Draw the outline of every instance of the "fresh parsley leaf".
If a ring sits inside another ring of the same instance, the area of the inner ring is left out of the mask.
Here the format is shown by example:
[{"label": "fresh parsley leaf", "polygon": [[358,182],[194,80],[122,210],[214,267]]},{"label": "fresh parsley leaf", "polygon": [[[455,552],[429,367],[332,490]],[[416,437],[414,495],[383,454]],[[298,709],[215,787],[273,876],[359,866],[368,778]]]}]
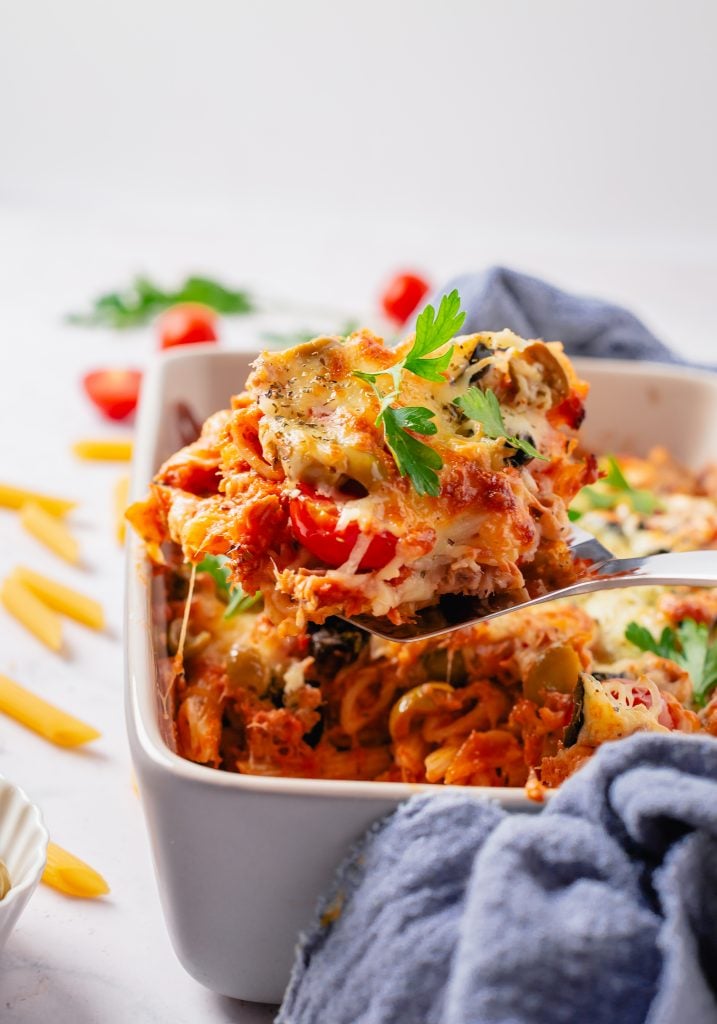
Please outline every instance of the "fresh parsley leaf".
[{"label": "fresh parsley leaf", "polygon": [[632,489],[630,484],[627,481],[619,465],[614,456],[607,456],[608,470],[605,477],[605,482],[610,486],[619,491],[629,491]]},{"label": "fresh parsley leaf", "polygon": [[261,594],[248,595],[241,586],[230,584],[230,573],[227,567],[228,559],[223,555],[215,555],[207,554],[197,566],[197,571],[207,572],[211,575],[217,588],[218,595],[227,602],[227,607],[224,613],[224,619],[229,619],[238,613],[245,612],[258,603],[261,598]]},{"label": "fresh parsley leaf", "polygon": [[[439,357],[427,358],[430,354],[449,342],[464,322],[465,314],[459,310],[461,302],[458,290],[442,297],[437,314],[430,304],[418,316],[414,341],[406,356],[388,369],[376,372],[354,370],[353,375],[371,385],[379,402],[379,412],[375,422],[383,425],[385,439],[402,476],[409,476],[418,494],[436,496],[440,493],[440,482],[436,472],[443,467],[443,461],[436,451],[406,431],[411,431],[427,436],[437,433],[437,426],[431,421],[436,413],[423,407],[396,407],[391,404],[400,394],[401,376],[405,369],[427,380],[442,383],[453,353],[453,346]],[[385,393],[377,385],[381,376],[391,377],[393,387]]]},{"label": "fresh parsley leaf", "polygon": [[223,617],[228,620],[237,614],[246,612],[259,603],[262,594],[258,592],[252,595],[246,594],[240,586],[236,586],[233,590]]},{"label": "fresh parsley leaf", "polygon": [[590,486],[585,486],[580,492],[589,502],[594,509],[601,509],[605,510],[614,508],[619,501],[619,497],[613,493],[607,494],[596,489]]},{"label": "fresh parsley leaf", "polygon": [[695,690],[701,692],[703,688],[704,665],[709,644],[709,630],[707,624],[699,623],[692,619],[685,619],[677,625],[677,634],[681,650],[681,659],[682,663],[692,679]]},{"label": "fresh parsley leaf", "polygon": [[450,294],[442,297],[437,314],[432,305],[428,304],[417,318],[414,343],[404,360],[404,368],[427,380],[441,382],[445,379],[443,375],[449,364],[453,353],[453,346],[439,357],[425,358],[431,353],[446,344],[457,334],[465,319],[466,313],[460,310],[461,300],[458,291],[454,289]]},{"label": "fresh parsley leaf", "polygon": [[467,417],[480,423],[485,436],[494,439],[504,438],[509,446],[522,451],[532,458],[548,461],[530,442],[519,437],[508,434],[497,397],[491,389],[485,391],[472,387],[463,395],[453,401]]},{"label": "fresh parsley leaf", "polygon": [[550,461],[547,457],[542,455],[534,446],[530,441],[516,436],[509,436],[505,439],[510,446],[523,452],[532,458],[538,459],[542,461]]},{"label": "fresh parsley leaf", "polygon": [[649,651],[675,662],[689,673],[693,686],[693,699],[696,706],[704,706],[713,690],[717,687],[717,644],[710,642],[709,629],[706,624],[688,618],[682,620],[675,630],[665,626],[658,641],[649,630],[635,622],[630,622],[625,631],[625,638],[642,650]]},{"label": "fresh parsley leaf", "polygon": [[205,572],[209,573],[212,577],[220,594],[228,598],[230,592],[229,575],[229,571],[226,565],[228,559],[223,555],[214,555],[208,554],[196,565],[197,571]]},{"label": "fresh parsley leaf", "polygon": [[442,469],[443,463],[440,455],[434,449],[407,433],[407,429],[424,434],[436,433],[437,427],[428,420],[434,415],[430,410],[420,407],[394,408],[388,405],[380,415],[384,428],[386,440],[402,476],[408,475],[418,495],[429,495],[435,497],[440,494],[440,482],[436,470]]},{"label": "fresh parsley leaf", "polygon": [[490,389],[484,392],[475,387],[471,387],[465,394],[455,398],[454,403],[467,417],[480,423],[486,436],[490,438],[505,437],[507,433],[498,400],[494,392]]},{"label": "fresh parsley leaf", "polygon": [[129,287],[121,291],[104,294],[97,298],[88,312],[68,315],[69,323],[85,326],[104,326],[116,329],[124,329],[142,325],[150,321],[161,311],[179,302],[200,302],[224,314],[245,314],[254,310],[254,304],[248,292],[238,289],[233,289],[207,277],[199,276],[189,276],[178,289],[165,291],[147,277],[138,276]]},{"label": "fresh parsley leaf", "polygon": [[673,643],[674,634],[668,627],[663,631],[660,640],[656,640],[647,628],[633,621],[629,623],[625,631],[625,638],[642,650],[651,652],[674,661],[677,653]]},{"label": "fresh parsley leaf", "polygon": [[701,685],[695,699],[699,707],[706,705],[712,694],[717,688],[717,644],[712,644],[708,649],[705,656],[703,665]]},{"label": "fresh parsley leaf", "polygon": [[392,409],[393,416],[396,422],[404,429],[408,429],[422,435],[433,435],[437,433],[437,426],[432,421],[435,415],[434,412],[424,407],[399,407]]},{"label": "fresh parsley leaf", "polygon": [[651,515],[659,506],[659,501],[653,493],[647,490],[633,488],[626,479],[616,459],[612,456],[607,456],[608,470],[604,482],[616,491],[625,495],[637,513],[644,515]]},{"label": "fresh parsley leaf", "polygon": [[375,385],[380,374],[378,373],[372,373],[361,371],[356,370],[352,371],[352,375],[364,381]]},{"label": "fresh parsley leaf", "polygon": [[207,277],[193,276],[186,279],[183,285],[174,296],[170,295],[172,302],[198,302],[208,306],[220,313],[228,315],[237,315],[249,313],[253,310],[253,303],[248,293],[244,290],[233,289]]},{"label": "fresh parsley leaf", "polygon": [[660,504],[656,496],[648,490],[631,488],[629,494],[629,498],[635,511],[640,515],[649,516],[659,508]]},{"label": "fresh parsley leaf", "polygon": [[581,518],[582,514],[578,509],[568,508],[568,519],[572,522],[576,522]]},{"label": "fresh parsley leaf", "polygon": [[637,515],[648,516],[661,508],[660,499],[651,491],[632,487],[625,477],[616,459],[612,456],[607,456],[607,472],[598,482],[598,486],[584,486],[576,497],[576,502],[582,512],[592,509],[601,510],[613,509],[621,503],[627,503]]}]

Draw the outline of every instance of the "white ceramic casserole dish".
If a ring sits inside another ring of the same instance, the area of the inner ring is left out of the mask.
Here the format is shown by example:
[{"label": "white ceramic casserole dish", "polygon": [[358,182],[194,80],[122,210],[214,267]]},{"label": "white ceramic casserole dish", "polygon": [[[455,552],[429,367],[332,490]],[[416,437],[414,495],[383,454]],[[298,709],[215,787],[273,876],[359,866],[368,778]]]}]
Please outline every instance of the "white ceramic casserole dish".
[{"label": "white ceramic casserole dish", "polygon": [[[154,653],[151,644],[149,571],[141,543],[133,536],[129,543],[126,626],[126,707],[129,737],[151,843],[161,902],[174,948],[182,964],[199,982],[225,995],[261,1002],[279,1002],[286,984],[297,934],[309,921],[316,900],[351,843],[374,821],[417,790],[444,791],[442,786],[270,778],[225,773],[189,762],[175,754],[163,740],[158,711]],[[595,451],[644,453],[662,443],[680,460],[694,467],[713,459],[717,448],[717,377],[673,367],[615,361],[575,360],[578,370],[592,384],[584,433],[586,445]],[[159,464],[183,443],[177,432],[176,404],[187,403],[200,420],[227,404],[231,394],[242,390],[252,356],[247,353],[212,351],[202,345],[162,356],[147,374],[142,392],[133,475],[133,498],[141,497]],[[465,788],[464,792],[493,798],[509,809],[537,810],[521,790]]]}]

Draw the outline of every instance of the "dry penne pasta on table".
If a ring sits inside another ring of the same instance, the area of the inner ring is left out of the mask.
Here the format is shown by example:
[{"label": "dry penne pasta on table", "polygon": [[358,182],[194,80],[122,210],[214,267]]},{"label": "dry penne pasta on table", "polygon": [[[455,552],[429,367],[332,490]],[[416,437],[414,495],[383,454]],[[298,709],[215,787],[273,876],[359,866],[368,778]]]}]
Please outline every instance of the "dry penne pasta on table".
[{"label": "dry penne pasta on table", "polygon": [[96,630],[104,629],[104,612],[102,606],[95,600],[41,574],[21,566],[14,571],[13,576],[51,608]]},{"label": "dry penne pasta on table", "polygon": [[115,483],[113,495],[113,509],[115,530],[115,534],[117,541],[120,546],[124,545],[126,534],[126,523],[125,512],[127,507],[129,495],[129,484],[130,482],[128,474],[123,474]]},{"label": "dry penne pasta on table", "polygon": [[101,734],[91,726],[59,708],[23,687],[4,675],[0,674],[0,711],[59,746],[70,747],[79,746],[98,738]]},{"label": "dry penne pasta on table", "polygon": [[115,439],[85,439],[75,442],[72,450],[77,457],[87,460],[108,461],[130,461],[132,457],[133,447],[131,439],[117,438]]},{"label": "dry penne pasta on table", "polygon": [[62,646],[62,624],[59,616],[28,588],[17,575],[14,574],[4,580],[0,589],[0,598],[7,611],[49,648],[54,651],[59,651]]},{"label": "dry penne pasta on table", "polygon": [[78,542],[69,529],[58,517],[48,512],[41,506],[34,502],[28,502],[20,508],[20,520],[24,528],[38,540],[59,556],[71,564],[78,564],[80,557],[80,551]]},{"label": "dry penne pasta on table", "polygon": [[0,483],[0,506],[5,508],[18,509],[28,502],[33,502],[54,515],[61,516],[69,512],[77,506],[77,502],[71,500],[5,484]]}]

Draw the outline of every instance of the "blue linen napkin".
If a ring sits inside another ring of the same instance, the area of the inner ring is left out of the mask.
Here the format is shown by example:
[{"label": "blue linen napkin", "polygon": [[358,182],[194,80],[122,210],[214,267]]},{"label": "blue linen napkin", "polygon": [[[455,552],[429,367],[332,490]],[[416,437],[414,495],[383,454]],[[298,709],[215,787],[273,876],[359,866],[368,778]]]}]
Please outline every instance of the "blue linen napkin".
[{"label": "blue linen napkin", "polygon": [[[366,834],[342,865],[299,949],[277,1024],[669,1024],[715,1024],[717,1020],[717,743],[714,738],[644,734],[603,746],[588,765],[567,782],[539,815],[507,814],[494,803],[452,793],[414,797]],[[683,363],[630,312],[602,301],[573,296],[528,275],[497,267],[450,281],[436,299],[457,286],[467,315],[463,333],[509,328],[523,336],[563,341],[569,354]]]},{"label": "blue linen napkin", "polygon": [[619,306],[597,299],[573,295],[534,277],[502,267],[492,267],[481,273],[467,274],[454,278],[435,296],[434,303],[454,288],[458,289],[467,316],[461,332],[467,334],[483,331],[496,331],[508,328],[524,338],[538,338],[562,341],[568,355],[660,361],[680,364],[685,362],[654,336],[634,314]]},{"label": "blue linen napkin", "polygon": [[656,1024],[714,1024],[717,1019],[717,741],[709,737],[644,733],[602,746],[588,765],[567,781],[539,815],[507,813],[490,802],[452,793],[416,796],[371,829],[343,863],[308,935],[304,935],[277,1024]]}]

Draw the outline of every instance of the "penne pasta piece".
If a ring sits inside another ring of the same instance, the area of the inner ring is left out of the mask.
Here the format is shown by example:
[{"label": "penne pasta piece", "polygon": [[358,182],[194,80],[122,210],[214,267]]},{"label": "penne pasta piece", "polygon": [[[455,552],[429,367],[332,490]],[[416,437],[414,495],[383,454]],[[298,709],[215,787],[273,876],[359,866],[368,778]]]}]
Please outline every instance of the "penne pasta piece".
[{"label": "penne pasta piece", "polygon": [[132,457],[133,447],[131,439],[115,438],[117,439],[86,439],[78,441],[73,445],[73,453],[80,458],[88,460],[115,461],[130,461]]},{"label": "penne pasta piece", "polygon": [[101,735],[97,730],[34,694],[0,673],[0,710],[17,721],[58,745],[66,747],[78,746],[95,739]]},{"label": "penne pasta piece", "polygon": [[4,580],[0,589],[0,598],[5,607],[13,616],[42,642],[53,651],[59,651],[62,646],[62,624],[59,616],[42,601],[16,577],[10,576]]},{"label": "penne pasta piece", "polygon": [[66,525],[58,518],[49,513],[39,505],[32,501],[23,505],[20,510],[20,520],[24,528],[55,553],[72,564],[78,564],[80,555],[79,544]]},{"label": "penne pasta piece", "polygon": [[10,577],[17,579],[47,605],[56,611],[97,630],[103,630],[105,622],[103,608],[98,602],[66,586],[20,565]]},{"label": "penne pasta piece", "polygon": [[128,506],[129,492],[129,476],[125,474],[116,480],[113,496],[113,504],[116,540],[121,547],[124,543],[126,534],[126,525],[125,512]]},{"label": "penne pasta piece", "polygon": [[47,852],[47,862],[42,877],[44,883],[67,895],[80,898],[95,898],[109,893],[110,889],[104,878],[92,867],[55,843],[49,842]]},{"label": "penne pasta piece", "polygon": [[18,509],[28,502],[33,502],[53,515],[62,516],[76,507],[78,502],[0,483],[0,507]]}]

